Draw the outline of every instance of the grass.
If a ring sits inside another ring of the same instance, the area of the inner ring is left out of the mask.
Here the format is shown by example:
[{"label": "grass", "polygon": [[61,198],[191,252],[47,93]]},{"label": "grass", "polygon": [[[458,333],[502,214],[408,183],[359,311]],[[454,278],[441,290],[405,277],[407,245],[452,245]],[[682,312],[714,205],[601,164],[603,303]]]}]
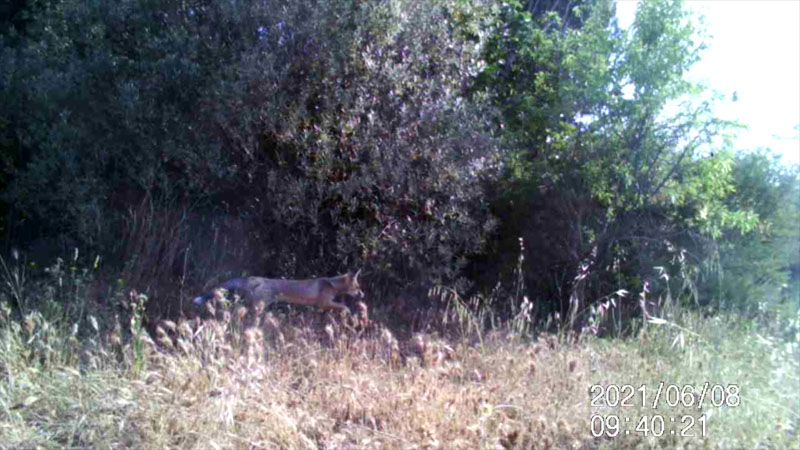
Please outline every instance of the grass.
[{"label": "grass", "polygon": [[[585,335],[578,339],[542,333],[535,341],[523,337],[514,323],[488,330],[462,324],[475,318],[461,308],[438,333],[411,333],[401,338],[379,321],[362,316],[341,317],[309,311],[275,315],[233,308],[218,308],[211,319],[161,323],[144,332],[139,311],[145,298],[135,293],[128,297],[126,313],[105,323],[90,316],[77,327],[57,315],[34,311],[15,321],[5,303],[0,312],[0,449],[94,448],[397,449],[555,449],[798,448],[800,403],[797,340],[788,342],[762,334],[750,323],[726,315],[707,320],[691,312],[669,322],[649,323],[635,338],[614,340]],[[615,406],[613,397],[591,406],[590,386],[644,386],[650,400],[661,382],[675,386],[738,385],[740,394],[738,406],[712,407],[707,399],[699,410],[690,398],[691,407],[659,405],[659,409]],[[656,415],[707,415],[706,437],[645,436],[591,437],[592,415],[638,418]]]},{"label": "grass", "polygon": [[[592,408],[595,413],[629,418],[629,425],[620,427],[631,431],[626,443],[612,442],[607,444],[608,448],[726,448],[735,449],[764,448],[779,449],[800,448],[800,433],[797,428],[800,416],[800,360],[797,342],[787,343],[759,335],[748,322],[734,316],[703,318],[698,314],[686,313],[681,315],[680,324],[668,323],[647,327],[636,340],[597,340],[593,346],[592,382],[601,386],[631,384],[636,390],[630,401],[634,406]],[[667,420],[665,435],[657,438],[633,432],[640,418],[658,415]],[[655,410],[653,404],[660,385],[664,388]],[[670,385],[674,386],[669,404],[664,393]],[[643,384],[646,397],[644,408],[640,389]],[[683,437],[678,434],[682,431],[695,435]],[[704,386],[706,390],[705,400],[700,403]],[[668,417],[675,417],[675,424],[670,425]],[[699,418],[705,416],[705,431]],[[670,435],[669,430],[676,430],[676,435]],[[611,403],[617,404],[612,395]]]}]

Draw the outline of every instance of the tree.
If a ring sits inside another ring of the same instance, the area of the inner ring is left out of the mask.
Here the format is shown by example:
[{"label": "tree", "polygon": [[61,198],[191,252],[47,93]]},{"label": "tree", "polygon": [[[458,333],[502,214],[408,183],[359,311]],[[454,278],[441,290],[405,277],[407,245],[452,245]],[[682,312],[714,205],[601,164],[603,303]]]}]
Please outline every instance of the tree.
[{"label": "tree", "polygon": [[29,242],[41,236],[66,236],[83,246],[126,262],[128,280],[152,286],[183,276],[204,281],[231,271],[254,271],[275,276],[313,276],[368,264],[374,286],[387,289],[457,281],[465,256],[478,251],[492,222],[481,196],[480,179],[492,176],[492,165],[481,162],[495,144],[487,132],[487,108],[479,96],[468,102],[461,95],[479,55],[475,46],[459,38],[453,23],[453,5],[445,1],[388,3],[336,2],[219,2],[85,1],[63,0],[39,11],[19,45],[5,45],[0,114],[21,144],[23,156],[9,173],[9,187],[2,198],[29,222],[14,239]]},{"label": "tree", "polygon": [[[712,272],[704,286],[703,295],[714,308],[752,312],[765,312],[785,304],[789,294],[797,295],[797,286],[790,289],[791,271],[800,266],[800,231],[797,226],[800,221],[800,170],[796,165],[791,167],[783,165],[778,157],[767,150],[762,149],[755,152],[741,152],[736,156],[733,172],[735,190],[725,199],[729,208],[739,210],[750,209],[760,218],[759,227],[743,233],[738,230],[727,230],[718,242],[719,257],[705,269]],[[789,302],[791,307],[796,308],[800,305],[793,305]]]},{"label": "tree", "polygon": [[732,207],[725,201],[734,190],[731,152],[724,151],[726,134],[736,126],[713,117],[713,98],[702,97],[702,88],[683,79],[685,73],[699,58],[703,45],[697,42],[695,25],[679,1],[641,1],[630,33],[617,28],[612,1],[602,1],[571,11],[582,18],[580,28],[547,27],[530,16],[519,3],[508,2],[489,24],[485,53],[486,67],[479,77],[477,88],[489,93],[503,113],[500,125],[508,151],[504,157],[505,178],[495,190],[493,209],[501,219],[500,254],[509,252],[519,235],[525,239],[527,286],[548,304],[547,310],[569,315],[574,327],[580,324],[587,305],[620,289],[641,290],[646,279],[653,278],[654,266],[665,267],[674,282],[695,277],[722,231],[734,228],[746,232],[757,225],[757,216],[751,209]]}]

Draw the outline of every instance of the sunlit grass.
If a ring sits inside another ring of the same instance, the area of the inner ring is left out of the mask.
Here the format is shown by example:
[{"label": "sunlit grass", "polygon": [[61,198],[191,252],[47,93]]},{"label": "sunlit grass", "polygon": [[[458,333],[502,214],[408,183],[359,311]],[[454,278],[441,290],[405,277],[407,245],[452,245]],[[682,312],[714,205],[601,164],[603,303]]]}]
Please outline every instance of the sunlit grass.
[{"label": "sunlit grass", "polygon": [[[798,448],[800,441],[798,426],[800,416],[800,355],[797,342],[783,342],[771,337],[762,336],[750,323],[734,316],[703,317],[695,313],[683,313],[677,322],[650,323],[637,339],[625,340],[598,340],[593,344],[592,383],[603,386],[634,386],[635,392],[629,403],[635,405],[615,408],[593,408],[594,413],[611,414],[631,421],[620,426],[620,430],[629,430],[630,434],[609,443],[610,448],[638,448],[637,444],[655,445],[659,448]],[[634,431],[642,417],[662,416],[667,424],[663,437],[655,438],[652,432]],[[664,390],[655,410],[653,405],[660,385]],[[685,393],[673,396],[667,404],[666,389],[673,385],[672,394]],[[645,407],[641,407],[642,397],[639,388],[645,384]],[[701,405],[700,400],[705,386],[707,392]],[[705,430],[699,418],[705,416]],[[673,416],[676,423],[668,423]]]},{"label": "sunlit grass", "polygon": [[[686,313],[680,321],[648,325],[637,338],[618,340],[584,337],[576,341],[545,333],[533,342],[506,328],[482,331],[480,339],[458,332],[415,334],[399,342],[392,330],[363,316],[345,318],[309,311],[278,316],[241,310],[215,311],[213,319],[159,323],[149,335],[137,335],[127,319],[78,332],[73,325],[31,313],[23,320],[12,320],[6,306],[0,318],[0,448],[243,448],[322,449],[377,448],[517,449],[662,448],[797,448],[800,405],[797,347],[758,333],[735,318],[704,318]],[[742,399],[737,407],[669,408],[590,408],[590,385],[645,385],[650,397],[662,381],[668,385],[737,384]],[[592,438],[590,430],[592,412],[639,418],[643,415],[708,414],[706,438],[648,437],[638,434],[613,438]]]}]

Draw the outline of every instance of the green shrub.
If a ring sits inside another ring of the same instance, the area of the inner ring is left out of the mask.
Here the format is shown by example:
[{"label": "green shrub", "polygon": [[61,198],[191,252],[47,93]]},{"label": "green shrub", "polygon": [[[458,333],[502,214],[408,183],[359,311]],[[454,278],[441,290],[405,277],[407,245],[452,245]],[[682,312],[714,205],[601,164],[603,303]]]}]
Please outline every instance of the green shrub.
[{"label": "green shrub", "polygon": [[465,256],[479,250],[491,223],[479,186],[492,167],[486,156],[492,145],[479,96],[468,102],[461,94],[478,58],[476,45],[458,38],[449,1],[388,3],[320,2],[313,6],[294,2],[123,2],[67,0],[38,10],[23,40],[0,48],[7,59],[0,87],[5,100],[0,112],[6,131],[19,138],[21,155],[12,169],[4,199],[31,227],[16,226],[14,240],[23,242],[44,236],[71,236],[83,248],[108,255],[112,261],[128,261],[126,280],[153,289],[166,280],[207,280],[221,272],[246,270],[271,275],[312,276],[368,265],[377,287],[457,279]]}]

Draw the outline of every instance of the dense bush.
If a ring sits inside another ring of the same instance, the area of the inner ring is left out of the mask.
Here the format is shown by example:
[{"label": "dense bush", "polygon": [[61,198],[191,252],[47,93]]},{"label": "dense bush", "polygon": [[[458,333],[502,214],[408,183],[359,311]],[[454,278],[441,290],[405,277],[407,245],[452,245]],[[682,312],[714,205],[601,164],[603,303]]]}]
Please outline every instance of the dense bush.
[{"label": "dense bush", "polygon": [[[704,36],[678,0],[642,2],[629,32],[616,26],[613,1],[375,1],[257,2],[252,0],[167,2],[132,0],[21,0],[0,12],[0,214],[0,226],[9,243],[29,249],[36,260],[59,246],[105,256],[105,277],[118,275],[155,298],[185,298],[189,291],[244,272],[270,276],[310,277],[363,267],[373,296],[418,291],[439,282],[513,301],[498,306],[512,313],[526,293],[540,318],[556,312],[580,328],[594,305],[622,292],[650,292],[650,298],[678,298],[696,306],[746,305],[745,295],[773,296],[797,262],[782,245],[798,235],[789,225],[798,207],[782,212],[797,184],[797,174],[780,172],[777,162],[735,157],[727,139],[737,126],[713,116],[714,96],[683,78],[702,53]],[[726,284],[750,258],[761,261],[759,269]],[[641,312],[632,293],[619,310],[627,317]]]},{"label": "dense bush", "polygon": [[[590,304],[607,300],[614,292],[651,292],[651,298],[677,297],[698,304],[710,301],[697,295],[711,279],[707,264],[717,258],[717,243],[729,234],[748,234],[762,223],[753,202],[731,203],[737,196],[735,162],[727,138],[737,125],[713,116],[714,96],[683,77],[700,56],[704,44],[692,18],[679,1],[641,2],[631,30],[618,29],[611,1],[599,1],[570,10],[571,21],[556,13],[532,13],[522,2],[509,1],[485,21],[487,40],[482,52],[486,65],[474,89],[488,94],[500,111],[505,165],[503,177],[492,189],[491,202],[502,226],[491,257],[481,267],[482,271],[497,269],[507,279],[515,261],[505,256],[519,248],[518,237],[523,237],[525,252],[525,282],[541,314],[558,312],[575,326],[585,323]],[[622,301],[621,314],[640,314],[640,303],[632,295]]]},{"label": "dense bush", "polygon": [[733,172],[735,191],[729,195],[728,202],[730,209],[750,208],[760,217],[760,226],[747,233],[728,231],[718,242],[716,258],[710,258],[704,270],[711,273],[701,295],[704,302],[715,308],[732,309],[753,313],[778,312],[784,307],[797,308],[798,282],[796,275],[792,281],[792,271],[797,272],[800,267],[800,242],[797,225],[800,221],[800,181],[798,167],[789,167],[780,163],[779,159],[766,151],[762,150],[758,152],[744,152],[736,156]]},{"label": "dense bush", "polygon": [[262,38],[287,54],[276,62],[260,58],[265,50],[256,45],[248,51],[208,105],[214,119],[208,132],[230,149],[226,166],[237,172],[226,187],[226,200],[251,216],[256,227],[250,241],[265,243],[261,266],[273,266],[275,271],[307,275],[367,263],[374,281],[454,281],[462,259],[479,248],[489,221],[478,182],[491,168],[484,161],[492,141],[484,134],[485,122],[476,103],[462,102],[461,91],[476,56],[474,48],[456,39],[448,26],[448,10],[435,2],[429,5],[407,4],[399,11],[386,4],[363,5],[354,11],[313,13],[311,23],[298,22],[286,44],[276,30],[264,31]]},{"label": "dense bush", "polygon": [[478,250],[491,223],[477,183],[493,169],[484,158],[492,146],[479,100],[464,102],[460,95],[475,63],[478,48],[455,37],[447,2],[405,3],[320,2],[313,4],[248,2],[54,2],[41,12],[22,43],[3,42],[3,97],[8,99],[0,114],[16,144],[4,147],[4,157],[18,146],[23,154],[4,175],[10,178],[4,198],[19,218],[11,231],[19,241],[43,235],[66,235],[87,246],[130,262],[128,274],[137,284],[182,275],[206,280],[218,269],[255,271],[272,275],[313,276],[365,265],[376,283],[454,282],[465,257]]}]

